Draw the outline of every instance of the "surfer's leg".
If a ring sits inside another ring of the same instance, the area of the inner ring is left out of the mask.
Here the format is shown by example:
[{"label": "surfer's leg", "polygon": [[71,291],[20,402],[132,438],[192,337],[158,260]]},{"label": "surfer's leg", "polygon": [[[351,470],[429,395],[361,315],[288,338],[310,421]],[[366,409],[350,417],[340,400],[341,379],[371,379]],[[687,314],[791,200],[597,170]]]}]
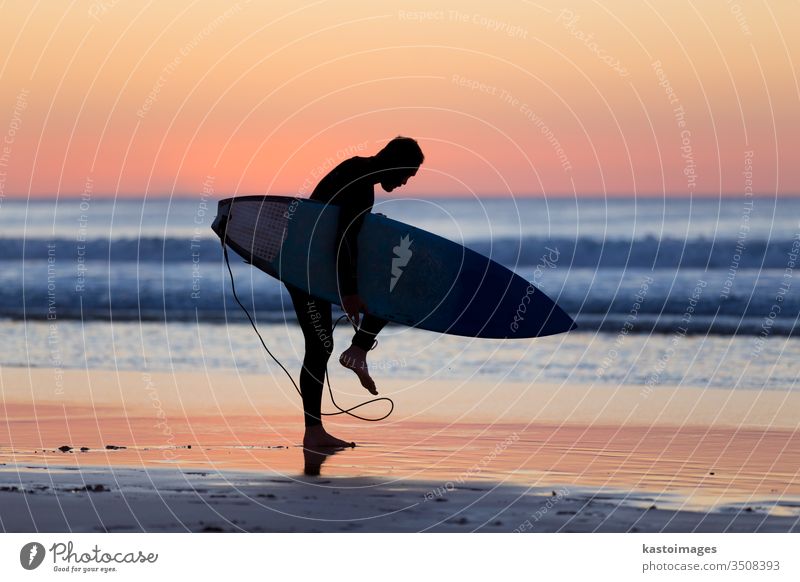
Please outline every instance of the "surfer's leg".
[{"label": "surfer's leg", "polygon": [[385,326],[388,322],[373,315],[369,314],[365,314],[362,320],[359,328],[353,336],[352,344],[360,348],[365,351],[371,351],[378,334]]},{"label": "surfer's leg", "polygon": [[370,377],[367,361],[367,352],[371,350],[374,345],[377,335],[388,322],[367,313],[362,319],[361,324],[354,336],[351,345],[340,357],[340,364],[356,373],[362,386],[374,395],[378,395],[374,380]]},{"label": "surfer's leg", "polygon": [[305,353],[299,382],[303,405],[305,426],[304,447],[343,447],[354,446],[354,443],[343,441],[328,434],[322,426],[321,413],[321,401],[327,364],[333,349],[331,304],[315,298],[299,290],[288,288],[299,324],[304,335]]},{"label": "surfer's leg", "polygon": [[330,303],[318,300],[299,290],[290,289],[290,293],[297,318],[304,336],[305,351],[302,369],[300,375],[300,387],[303,403],[305,422],[306,427],[317,425],[321,424],[321,403],[326,366],[333,349],[333,340],[331,330],[331,308]]}]

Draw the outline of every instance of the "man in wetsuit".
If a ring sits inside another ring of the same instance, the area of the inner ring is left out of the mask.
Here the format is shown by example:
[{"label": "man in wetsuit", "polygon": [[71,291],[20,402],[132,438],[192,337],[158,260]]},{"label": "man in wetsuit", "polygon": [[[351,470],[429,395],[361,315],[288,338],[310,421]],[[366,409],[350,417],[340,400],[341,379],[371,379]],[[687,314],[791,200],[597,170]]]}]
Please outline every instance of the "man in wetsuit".
[{"label": "man in wetsuit", "polygon": [[[349,348],[340,355],[340,364],[354,371],[362,384],[370,393],[377,394],[374,381],[370,377],[366,360],[368,351],[372,349],[376,336],[387,322],[370,314],[358,292],[357,280],[358,234],[365,217],[371,211],[374,201],[374,184],[380,184],[387,193],[405,184],[414,175],[425,158],[416,140],[398,135],[373,157],[353,157],[341,163],[322,179],[313,191],[310,199],[339,206],[339,220],[336,240],[337,250],[337,272],[340,301],[343,309],[357,329]],[[305,354],[300,379],[305,422],[304,447],[347,447],[355,444],[334,437],[326,432],[321,423],[321,403],[326,366],[333,349],[331,304],[297,289],[287,286],[305,341]]]}]

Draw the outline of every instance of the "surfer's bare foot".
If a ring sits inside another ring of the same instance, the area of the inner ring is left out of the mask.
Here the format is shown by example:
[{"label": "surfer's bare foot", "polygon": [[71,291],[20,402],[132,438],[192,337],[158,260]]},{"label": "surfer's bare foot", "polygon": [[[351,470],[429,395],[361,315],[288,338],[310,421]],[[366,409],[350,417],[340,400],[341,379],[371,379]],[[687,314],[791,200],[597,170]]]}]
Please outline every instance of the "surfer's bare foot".
[{"label": "surfer's bare foot", "polygon": [[310,448],[308,449],[329,447],[342,448],[355,447],[355,443],[341,440],[327,433],[321,424],[316,426],[306,427],[303,443],[304,448]]},{"label": "surfer's bare foot", "polygon": [[367,389],[371,394],[376,395],[378,394],[375,383],[370,376],[366,359],[367,355],[366,351],[352,344],[349,348],[342,353],[339,359],[340,364],[345,367],[354,371],[363,387]]}]

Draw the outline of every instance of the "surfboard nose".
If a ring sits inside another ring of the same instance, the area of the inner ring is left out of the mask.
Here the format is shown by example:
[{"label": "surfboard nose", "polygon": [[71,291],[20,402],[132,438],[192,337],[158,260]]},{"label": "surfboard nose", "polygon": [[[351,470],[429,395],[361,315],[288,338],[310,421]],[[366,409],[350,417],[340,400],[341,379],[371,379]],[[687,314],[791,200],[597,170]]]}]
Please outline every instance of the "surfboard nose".
[{"label": "surfboard nose", "polygon": [[536,336],[544,336],[558,334],[572,331],[578,327],[574,320],[559,306],[555,304],[547,297],[548,302],[550,302],[552,306],[545,320],[540,324],[541,326]]}]

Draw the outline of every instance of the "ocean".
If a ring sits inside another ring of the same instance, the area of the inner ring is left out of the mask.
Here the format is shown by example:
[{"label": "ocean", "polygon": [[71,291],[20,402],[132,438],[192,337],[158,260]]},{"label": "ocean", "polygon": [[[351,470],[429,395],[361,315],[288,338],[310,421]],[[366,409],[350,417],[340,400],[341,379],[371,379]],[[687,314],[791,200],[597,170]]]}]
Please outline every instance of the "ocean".
[{"label": "ocean", "polygon": [[[443,375],[468,378],[476,375],[535,381],[710,386],[753,389],[793,389],[798,379],[800,286],[795,268],[800,250],[800,199],[759,196],[719,199],[660,198],[502,199],[406,198],[378,199],[374,210],[439,234],[493,258],[532,281],[574,317],[580,328],[570,334],[534,340],[474,340],[391,326],[384,331],[374,365],[377,372],[415,378]],[[137,369],[227,369],[262,373],[272,367],[233,298],[218,239],[210,229],[217,201],[209,198],[89,199],[67,198],[30,201],[4,199],[0,205],[2,285],[0,291],[0,365]],[[255,316],[267,340],[290,366],[298,367],[303,347],[283,285],[231,255],[237,290]],[[343,328],[336,341],[344,348],[347,332]]]}]

